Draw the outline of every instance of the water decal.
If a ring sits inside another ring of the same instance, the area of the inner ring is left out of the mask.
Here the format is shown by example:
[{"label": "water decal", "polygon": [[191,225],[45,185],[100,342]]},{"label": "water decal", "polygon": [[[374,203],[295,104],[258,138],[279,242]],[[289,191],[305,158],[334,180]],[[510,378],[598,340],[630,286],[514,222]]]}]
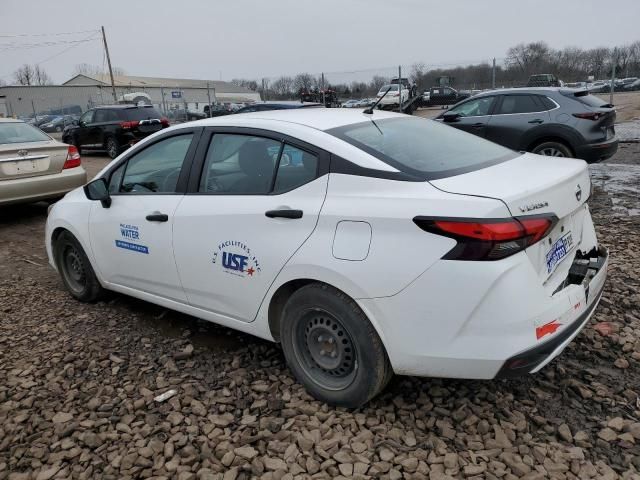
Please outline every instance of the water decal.
[{"label": "water decal", "polygon": [[139,226],[119,223],[120,237],[125,240],[117,239],[115,241],[116,247],[133,251],[145,254],[149,254],[149,249],[147,246],[132,242],[141,240],[141,236]]},{"label": "water decal", "polygon": [[244,242],[229,240],[220,243],[217,248],[212,257],[211,263],[220,265],[224,272],[238,276],[251,278],[257,275],[261,272],[261,265],[253,252]]}]

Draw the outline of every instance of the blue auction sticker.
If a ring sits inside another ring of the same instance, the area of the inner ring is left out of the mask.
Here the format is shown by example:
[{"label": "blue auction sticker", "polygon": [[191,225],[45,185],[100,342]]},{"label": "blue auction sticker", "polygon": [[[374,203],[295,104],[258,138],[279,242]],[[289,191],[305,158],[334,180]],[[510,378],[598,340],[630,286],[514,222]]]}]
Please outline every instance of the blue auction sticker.
[{"label": "blue auction sticker", "polygon": [[141,253],[148,254],[149,252],[148,247],[143,245],[140,245],[132,243],[119,240],[115,240],[115,243],[116,247],[130,250],[135,251]]}]

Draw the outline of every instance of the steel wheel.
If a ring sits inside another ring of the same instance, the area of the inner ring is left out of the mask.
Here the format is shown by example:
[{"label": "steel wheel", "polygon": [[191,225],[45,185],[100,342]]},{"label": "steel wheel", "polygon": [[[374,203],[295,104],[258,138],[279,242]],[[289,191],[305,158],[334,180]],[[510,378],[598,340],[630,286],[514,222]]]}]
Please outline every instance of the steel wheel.
[{"label": "steel wheel", "polygon": [[330,390],[342,390],[352,383],[358,369],[356,352],[351,337],[339,320],[329,313],[322,310],[311,310],[306,313],[296,326],[294,341],[294,353],[297,360],[308,376],[321,387]]},{"label": "steel wheel", "polygon": [[74,292],[79,293],[83,292],[85,290],[87,282],[87,278],[82,259],[80,253],[76,248],[71,245],[67,245],[62,254],[61,270],[67,284]]}]

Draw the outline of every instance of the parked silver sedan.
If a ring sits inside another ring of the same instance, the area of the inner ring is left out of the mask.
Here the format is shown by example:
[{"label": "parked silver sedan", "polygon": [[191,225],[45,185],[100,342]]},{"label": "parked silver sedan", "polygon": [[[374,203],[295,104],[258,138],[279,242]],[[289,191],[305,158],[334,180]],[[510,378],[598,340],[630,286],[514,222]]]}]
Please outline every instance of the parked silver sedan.
[{"label": "parked silver sedan", "polygon": [[40,130],[20,120],[9,118],[0,118],[0,205],[4,205],[54,199],[61,197],[68,192],[86,183],[86,172],[82,166],[80,156],[76,147],[64,144],[55,140]]}]

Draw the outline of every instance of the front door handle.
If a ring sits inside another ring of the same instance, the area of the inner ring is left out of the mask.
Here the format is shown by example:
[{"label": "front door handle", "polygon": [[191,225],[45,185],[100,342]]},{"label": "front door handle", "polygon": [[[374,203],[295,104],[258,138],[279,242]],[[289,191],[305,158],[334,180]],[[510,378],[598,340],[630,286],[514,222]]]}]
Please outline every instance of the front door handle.
[{"label": "front door handle", "polygon": [[265,215],[270,218],[279,218],[298,219],[302,218],[303,214],[303,210],[285,209],[280,210],[270,210],[265,212]]},{"label": "front door handle", "polygon": [[155,222],[167,222],[168,220],[168,216],[169,215],[158,212],[154,212],[146,216],[146,220],[148,221]]},{"label": "front door handle", "polygon": [[530,124],[540,124],[544,122],[542,119],[534,119],[527,122]]},{"label": "front door handle", "polygon": [[480,128],[485,126],[485,124],[483,123],[475,123],[471,125],[474,128]]}]

